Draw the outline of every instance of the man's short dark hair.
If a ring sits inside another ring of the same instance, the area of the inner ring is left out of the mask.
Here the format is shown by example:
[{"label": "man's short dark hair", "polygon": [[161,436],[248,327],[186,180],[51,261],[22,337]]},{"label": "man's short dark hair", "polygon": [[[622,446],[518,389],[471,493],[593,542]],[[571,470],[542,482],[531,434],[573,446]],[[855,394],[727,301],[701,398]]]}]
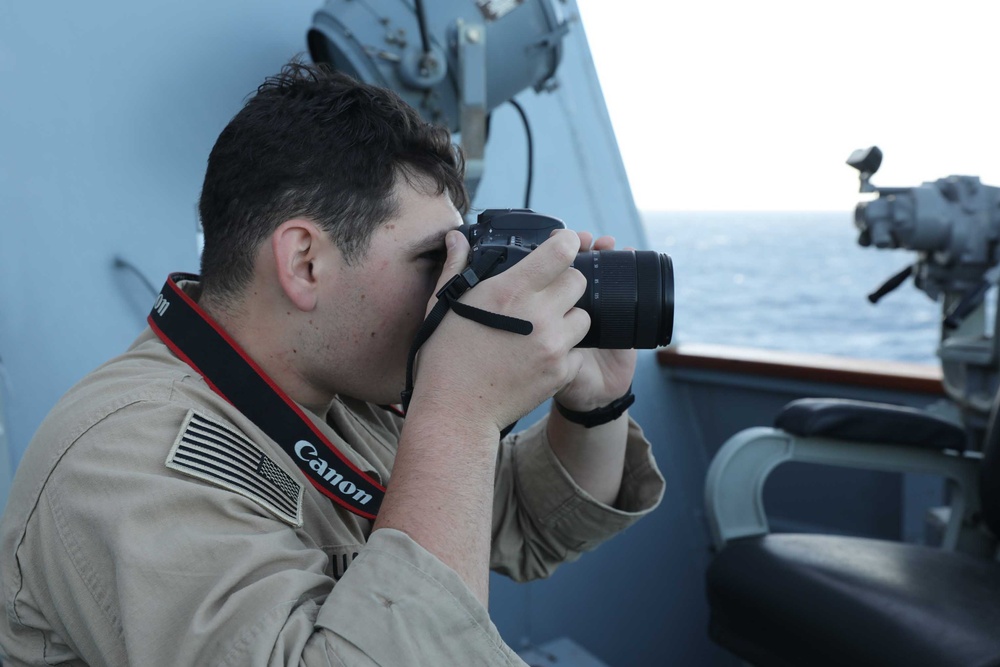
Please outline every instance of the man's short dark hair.
[{"label": "man's short dark hair", "polygon": [[397,178],[426,181],[436,187],[436,195],[446,192],[463,215],[469,206],[463,182],[464,162],[447,129],[427,123],[393,91],[360,83],[323,65],[310,65],[294,60],[278,74],[267,79],[221,133],[209,157],[199,208],[205,240],[201,269],[204,286],[216,298],[226,299],[239,294],[252,278],[255,258],[261,245],[283,221],[297,217],[309,218],[328,232],[348,263],[364,256],[374,230],[398,211],[393,191]]}]

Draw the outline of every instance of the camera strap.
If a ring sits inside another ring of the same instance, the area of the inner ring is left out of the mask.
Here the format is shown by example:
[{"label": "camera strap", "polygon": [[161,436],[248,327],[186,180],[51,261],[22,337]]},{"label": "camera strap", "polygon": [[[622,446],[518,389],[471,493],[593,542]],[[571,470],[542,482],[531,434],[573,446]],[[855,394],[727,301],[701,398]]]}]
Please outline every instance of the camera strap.
[{"label": "camera strap", "polygon": [[283,450],[318,490],[337,504],[366,519],[375,519],[386,488],[352,463],[313,423],[300,408],[177,283],[186,280],[199,281],[198,275],[175,273],[168,277],[147,320],[153,331],[177,356],[199,373],[213,390],[247,417]]},{"label": "camera strap", "polygon": [[[459,302],[459,298],[467,291],[476,285],[486,276],[492,275],[493,268],[506,259],[506,248],[488,249],[480,255],[462,272],[453,276],[437,294],[438,301],[426,318],[416,336],[408,357],[406,380],[406,387],[401,396],[404,411],[408,408],[414,385],[414,367],[417,354],[420,348],[430,337],[450,309],[458,315],[489,327],[522,335],[529,335],[533,329],[532,322],[488,311]],[[514,425],[512,424],[503,431],[502,435],[506,435]]]}]

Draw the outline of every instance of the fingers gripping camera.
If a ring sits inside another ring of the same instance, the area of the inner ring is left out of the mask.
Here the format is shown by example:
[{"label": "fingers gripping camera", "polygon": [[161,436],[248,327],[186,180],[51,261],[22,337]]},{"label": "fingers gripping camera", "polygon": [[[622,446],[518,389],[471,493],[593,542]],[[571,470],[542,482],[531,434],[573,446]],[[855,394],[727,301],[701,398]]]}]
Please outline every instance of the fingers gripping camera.
[{"label": "fingers gripping camera", "polygon": [[[608,349],[653,348],[670,343],[672,334],[674,302],[674,279],[671,259],[668,255],[652,251],[607,250],[579,252],[572,265],[587,278],[588,287],[576,306],[586,311],[591,317],[591,328],[577,346]],[[476,223],[464,225],[458,229],[468,238],[471,248],[469,266],[488,267],[478,278],[483,279],[499,274],[517,263],[548,238],[554,230],[565,228],[565,224],[557,218],[539,214],[529,209],[487,209],[479,215]]]}]

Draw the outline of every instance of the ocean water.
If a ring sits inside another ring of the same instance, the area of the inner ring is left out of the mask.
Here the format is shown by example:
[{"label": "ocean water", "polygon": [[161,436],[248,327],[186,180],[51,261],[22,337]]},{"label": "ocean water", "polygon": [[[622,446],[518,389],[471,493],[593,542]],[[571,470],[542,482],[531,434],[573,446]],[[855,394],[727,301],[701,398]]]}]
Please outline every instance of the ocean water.
[{"label": "ocean water", "polygon": [[713,212],[644,212],[643,217],[651,247],[672,257],[675,275],[675,343],[713,343],[864,358],[937,363],[935,352],[939,336],[940,306],[908,281],[874,305],[865,298],[888,278],[916,260],[915,253],[903,250],[881,250],[858,246],[852,212],[763,213]]}]

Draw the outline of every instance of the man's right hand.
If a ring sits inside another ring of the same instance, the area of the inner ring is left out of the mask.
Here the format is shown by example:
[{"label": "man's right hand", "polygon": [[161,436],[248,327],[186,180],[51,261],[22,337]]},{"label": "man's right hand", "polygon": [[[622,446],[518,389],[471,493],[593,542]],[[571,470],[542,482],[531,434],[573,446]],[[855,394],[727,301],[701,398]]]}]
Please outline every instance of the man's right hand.
[{"label": "man's right hand", "polygon": [[[527,336],[488,327],[449,312],[420,350],[413,391],[387,491],[374,528],[394,528],[404,532],[456,572],[485,606],[488,602],[490,552],[494,477],[500,432],[571,381],[581,368],[582,354],[574,348],[590,327],[590,316],[575,306],[585,288],[586,279],[571,266],[580,246],[580,238],[572,231],[559,231],[509,270],[481,282],[463,295],[459,301],[478,308],[532,322],[533,330]],[[459,231],[447,234],[448,253],[436,291],[466,267],[470,245]]]},{"label": "man's right hand", "polygon": [[[574,348],[590,327],[590,315],[575,306],[586,288],[586,278],[571,266],[581,245],[578,235],[570,230],[560,230],[511,268],[481,282],[462,296],[460,301],[484,310],[532,322],[532,332],[526,336],[492,328],[449,313],[420,351],[414,390],[414,402],[428,402],[438,410],[446,410],[449,418],[484,421],[501,429],[519,419],[572,380],[580,369],[582,357]],[[451,231],[446,238],[447,256],[436,290],[440,290],[453,276],[466,268],[470,249],[467,239],[458,231]],[[428,310],[437,302],[433,298]]]}]

